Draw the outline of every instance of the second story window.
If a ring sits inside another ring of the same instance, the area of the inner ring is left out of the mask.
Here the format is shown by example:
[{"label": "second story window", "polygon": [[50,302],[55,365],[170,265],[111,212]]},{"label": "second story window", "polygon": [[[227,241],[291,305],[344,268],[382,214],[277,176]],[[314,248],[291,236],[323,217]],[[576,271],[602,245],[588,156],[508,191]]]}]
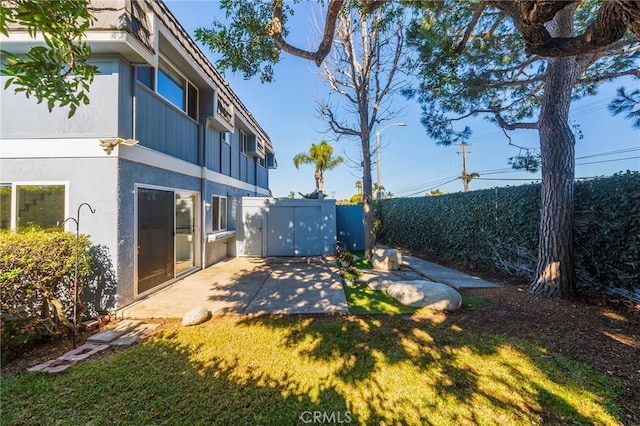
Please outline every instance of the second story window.
[{"label": "second story window", "polygon": [[248,137],[246,133],[242,131],[240,131],[240,147],[241,153],[245,154],[246,156],[248,149]]},{"label": "second story window", "polygon": [[157,80],[157,92],[168,101],[185,112],[193,119],[197,121],[197,98],[198,94],[197,89],[184,78],[175,71],[165,62],[161,60],[159,64]]},{"label": "second story window", "polygon": [[148,88],[154,91],[154,79],[155,71],[153,67],[142,66],[138,66],[136,69],[136,79]]}]

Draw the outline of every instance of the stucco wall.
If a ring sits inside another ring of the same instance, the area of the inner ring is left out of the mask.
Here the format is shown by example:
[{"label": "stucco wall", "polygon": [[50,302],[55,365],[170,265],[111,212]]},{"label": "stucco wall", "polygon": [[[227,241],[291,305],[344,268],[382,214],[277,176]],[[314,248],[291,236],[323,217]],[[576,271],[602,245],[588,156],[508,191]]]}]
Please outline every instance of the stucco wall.
[{"label": "stucco wall", "polygon": [[[95,253],[100,259],[100,276],[90,283],[82,298],[89,303],[92,310],[102,310],[114,307],[116,296],[115,283],[118,277],[115,266],[118,262],[118,239],[115,231],[117,227],[117,158],[87,158],[82,160],[67,158],[34,158],[0,159],[0,182],[13,183],[29,181],[36,181],[44,183],[51,181],[68,182],[68,205],[65,217],[77,217],[78,206],[83,203],[89,203],[96,213],[92,215],[88,208],[83,207],[80,212],[80,233],[89,235],[94,247]],[[75,224],[71,220],[67,226],[67,231],[76,232]]]},{"label": "stucco wall", "polygon": [[[2,138],[43,138],[62,137],[66,138],[77,137],[113,137],[117,136],[130,137],[125,130],[121,135],[118,127],[127,123],[126,117],[120,120],[118,116],[119,101],[118,96],[120,91],[119,82],[120,60],[113,58],[95,58],[90,61],[99,67],[100,73],[96,75],[89,94],[91,101],[89,105],[83,105],[77,109],[74,117],[68,118],[68,108],[54,108],[52,112],[48,111],[46,100],[39,104],[34,97],[28,98],[22,93],[15,94],[11,88],[2,91],[0,98],[0,121]],[[7,78],[2,76],[0,82],[3,88]],[[130,84],[128,79],[125,84]]]}]

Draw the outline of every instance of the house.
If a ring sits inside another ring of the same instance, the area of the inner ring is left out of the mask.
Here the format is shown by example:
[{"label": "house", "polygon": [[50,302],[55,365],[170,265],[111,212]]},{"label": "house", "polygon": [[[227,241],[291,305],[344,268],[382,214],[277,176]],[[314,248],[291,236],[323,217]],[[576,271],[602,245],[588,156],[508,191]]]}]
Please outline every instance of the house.
[{"label": "house", "polygon": [[[110,309],[127,305],[190,273],[235,254],[235,222],[233,205],[243,196],[267,196],[269,192],[269,169],[275,167],[274,149],[268,135],[163,3],[151,0],[93,0],[92,5],[96,20],[85,36],[92,49],[92,61],[99,69],[90,91],[91,104],[79,108],[70,120],[64,107],[49,112],[47,107],[9,89],[1,92],[0,152],[0,227],[14,229],[32,225],[45,227],[59,226],[66,218],[79,216],[80,233],[90,235],[103,266],[102,277],[95,282],[91,291],[96,309]],[[35,43],[26,32],[15,30],[2,39],[2,49],[14,53],[26,52]],[[72,220],[63,224],[68,231],[76,231]],[[87,202],[96,214],[81,206]]]}]

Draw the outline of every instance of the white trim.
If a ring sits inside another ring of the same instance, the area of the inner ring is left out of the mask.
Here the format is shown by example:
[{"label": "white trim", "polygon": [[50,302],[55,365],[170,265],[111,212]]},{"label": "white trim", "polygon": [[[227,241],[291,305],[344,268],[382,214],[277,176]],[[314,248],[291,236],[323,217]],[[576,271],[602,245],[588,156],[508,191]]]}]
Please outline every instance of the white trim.
[{"label": "white trim", "polygon": [[[96,138],[58,139],[51,138],[47,139],[0,139],[0,159],[23,158],[75,158],[98,157],[110,157],[99,145],[100,139]],[[111,157],[117,157],[118,147],[114,147]]]},{"label": "white trim", "polygon": [[208,233],[207,236],[207,242],[211,242],[225,239],[230,238],[236,235],[236,231],[234,230],[230,230],[232,231],[224,231]]},{"label": "white trim", "polygon": [[[155,66],[157,62],[154,54],[132,35],[125,31],[88,30],[84,35],[84,41],[88,43],[95,55],[113,53],[118,53],[126,56],[126,52],[122,52],[122,47],[127,47],[136,55],[146,62]],[[34,38],[27,31],[15,31],[11,30],[8,37],[0,34],[0,44],[3,44],[3,49],[18,54],[27,52],[31,47],[45,44],[41,33],[37,33]],[[108,52],[102,51],[104,46],[110,51]],[[21,49],[17,49],[18,45],[23,45]]]},{"label": "white trim", "polygon": [[[202,167],[177,158],[140,145],[130,146],[117,145],[109,156],[99,145],[99,138],[79,138],[77,139],[0,139],[0,159],[23,158],[111,158],[115,159],[119,158],[171,171],[198,178],[202,178]],[[256,192],[260,194],[268,195],[268,190],[215,171],[207,169],[206,174],[207,180],[237,188],[243,191]]]},{"label": "white trim", "polygon": [[201,177],[201,166],[196,165],[169,155],[154,150],[140,145],[128,147],[120,147],[119,158],[179,173],[189,176],[199,178]]},{"label": "white trim", "polygon": [[[147,165],[183,174],[191,177],[202,178],[202,167],[160,152],[138,145],[134,146],[120,146],[119,154],[120,158]],[[206,179],[209,181],[233,187],[243,191],[256,192],[260,194],[268,195],[268,189],[260,188],[253,184],[245,182],[221,173],[206,168]]]}]

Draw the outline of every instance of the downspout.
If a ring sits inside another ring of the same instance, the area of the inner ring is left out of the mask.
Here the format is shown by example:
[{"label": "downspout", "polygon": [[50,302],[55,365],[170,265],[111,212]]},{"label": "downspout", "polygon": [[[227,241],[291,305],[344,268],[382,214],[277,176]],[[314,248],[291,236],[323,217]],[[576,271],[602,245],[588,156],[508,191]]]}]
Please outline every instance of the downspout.
[{"label": "downspout", "polygon": [[207,185],[206,144],[206,130],[209,123],[209,118],[201,119],[200,154],[201,152],[201,214],[200,218],[201,240],[201,269],[206,268],[206,246],[207,240],[205,223],[206,224]]}]

